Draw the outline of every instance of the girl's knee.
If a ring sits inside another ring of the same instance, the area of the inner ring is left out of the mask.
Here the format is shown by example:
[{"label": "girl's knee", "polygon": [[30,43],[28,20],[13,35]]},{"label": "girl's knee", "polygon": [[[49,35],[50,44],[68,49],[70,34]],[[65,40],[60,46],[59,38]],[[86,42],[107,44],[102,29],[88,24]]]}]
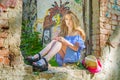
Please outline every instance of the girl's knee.
[{"label": "girl's knee", "polygon": [[62,47],[62,43],[56,40],[52,40],[51,43],[53,43],[59,46],[60,47]]},{"label": "girl's knee", "polygon": [[62,43],[58,41],[56,41],[56,44],[62,47]]},{"label": "girl's knee", "polygon": [[57,41],[58,40],[52,40],[51,42],[53,43]]}]

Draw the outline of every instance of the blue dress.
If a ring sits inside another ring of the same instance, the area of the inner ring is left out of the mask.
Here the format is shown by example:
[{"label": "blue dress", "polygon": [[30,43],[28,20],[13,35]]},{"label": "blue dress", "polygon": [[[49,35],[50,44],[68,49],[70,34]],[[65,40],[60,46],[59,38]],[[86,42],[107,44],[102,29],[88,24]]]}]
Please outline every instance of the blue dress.
[{"label": "blue dress", "polygon": [[63,63],[72,63],[76,62],[80,59],[81,51],[82,50],[85,48],[84,42],[80,35],[77,35],[73,36],[65,36],[64,38],[74,45],[75,45],[76,42],[79,43],[79,47],[78,51],[75,51],[68,47],[67,46],[66,52],[64,58],[63,60],[58,52],[55,57],[56,57],[56,60],[59,66],[62,66]]}]

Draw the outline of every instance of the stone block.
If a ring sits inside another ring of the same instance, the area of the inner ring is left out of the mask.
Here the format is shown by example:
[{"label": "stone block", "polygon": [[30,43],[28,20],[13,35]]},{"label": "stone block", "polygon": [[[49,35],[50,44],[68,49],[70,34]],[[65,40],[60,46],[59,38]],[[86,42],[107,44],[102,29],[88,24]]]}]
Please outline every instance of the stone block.
[{"label": "stone block", "polygon": [[107,1],[105,0],[101,0],[101,2],[100,6],[105,7],[107,3]]},{"label": "stone block", "polygon": [[115,0],[110,0],[111,3],[114,3]]},{"label": "stone block", "polygon": [[103,14],[101,10],[100,13],[100,17],[104,15]]},{"label": "stone block", "polygon": [[11,9],[10,11],[9,9],[8,18],[13,18],[17,17],[17,15],[15,11],[16,10]]},{"label": "stone block", "polygon": [[104,12],[106,12],[108,9],[107,5],[106,7],[105,5],[102,10]]},{"label": "stone block", "polygon": [[106,23],[113,25],[110,23],[112,23],[112,19],[108,19],[110,20]]},{"label": "stone block", "polygon": [[3,56],[0,56],[0,63],[4,62],[3,61]]},{"label": "stone block", "polygon": [[112,20],[112,25],[118,25],[118,21],[116,20]]},{"label": "stone block", "polygon": [[100,17],[100,21],[102,22],[106,22],[106,17]]},{"label": "stone block", "polygon": [[106,42],[106,40],[100,40],[100,46],[101,48],[105,46]]},{"label": "stone block", "polygon": [[7,12],[0,12],[0,19],[8,19],[8,17]]},{"label": "stone block", "polygon": [[100,16],[105,16],[106,12],[107,11],[100,11]]},{"label": "stone block", "polygon": [[105,29],[111,30],[112,28],[110,24],[105,24]]},{"label": "stone block", "polygon": [[8,20],[6,19],[0,19],[0,28],[8,28]]},{"label": "stone block", "polygon": [[120,21],[120,14],[118,17],[118,21]]},{"label": "stone block", "polygon": [[0,33],[0,38],[6,38],[8,36],[8,32],[3,31],[5,32]]},{"label": "stone block", "polygon": [[104,28],[105,26],[106,25],[102,22],[100,22],[100,28]]},{"label": "stone block", "polygon": [[9,65],[10,60],[8,59],[9,57],[9,50],[5,48],[2,48],[0,51],[0,64]]},{"label": "stone block", "polygon": [[117,15],[116,14],[112,14],[112,20],[117,20]]},{"label": "stone block", "polygon": [[25,65],[24,70],[25,68],[26,73],[31,74],[32,74],[33,71],[32,66],[28,65]]},{"label": "stone block", "polygon": [[103,34],[109,34],[111,31],[112,30],[108,30],[104,28],[105,29],[100,28],[100,33]]},{"label": "stone block", "polygon": [[9,3],[10,3],[9,6],[11,8],[15,8],[16,4],[17,4],[17,0],[10,0]]},{"label": "stone block", "polygon": [[4,39],[2,38],[0,38],[0,47],[3,47]]},{"label": "stone block", "polygon": [[10,59],[9,61],[8,57],[6,57],[0,56],[0,65],[9,65]]},{"label": "stone block", "polygon": [[106,16],[106,23],[110,23],[111,22],[111,18],[107,18]]},{"label": "stone block", "polygon": [[65,67],[49,67],[49,70],[45,72],[42,72],[39,74],[40,80],[89,80],[87,78],[91,76],[87,76],[87,74],[86,70],[81,70],[74,68],[73,70],[71,66],[67,66]]},{"label": "stone block", "polygon": [[0,51],[0,56],[7,57],[9,56],[9,50],[5,48],[2,48]]},{"label": "stone block", "polygon": [[109,36],[104,34],[100,34],[100,44],[103,43],[105,43],[103,42],[107,40]]},{"label": "stone block", "polygon": [[112,30],[115,30],[116,27],[118,27],[113,25],[112,28]]},{"label": "stone block", "polygon": [[3,64],[5,65],[9,65],[10,61],[8,58],[9,57],[4,57],[4,61]]},{"label": "stone block", "polygon": [[105,39],[106,41],[107,36],[104,34],[100,34],[100,39],[101,41]]}]

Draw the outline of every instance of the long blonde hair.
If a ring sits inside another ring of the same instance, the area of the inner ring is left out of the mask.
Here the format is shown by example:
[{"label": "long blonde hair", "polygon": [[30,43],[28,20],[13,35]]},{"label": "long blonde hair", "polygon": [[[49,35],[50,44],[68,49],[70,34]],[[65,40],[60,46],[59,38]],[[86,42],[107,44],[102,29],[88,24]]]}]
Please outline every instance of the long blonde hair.
[{"label": "long blonde hair", "polygon": [[67,11],[64,15],[62,19],[60,28],[61,28],[60,36],[64,36],[63,37],[67,35],[68,33],[68,28],[65,22],[65,17],[67,14],[71,15],[73,23],[73,30],[75,30],[79,31],[79,33],[83,40],[85,40],[85,34],[83,30],[83,29],[80,28],[80,25],[79,20],[76,15],[72,12],[71,11]]}]

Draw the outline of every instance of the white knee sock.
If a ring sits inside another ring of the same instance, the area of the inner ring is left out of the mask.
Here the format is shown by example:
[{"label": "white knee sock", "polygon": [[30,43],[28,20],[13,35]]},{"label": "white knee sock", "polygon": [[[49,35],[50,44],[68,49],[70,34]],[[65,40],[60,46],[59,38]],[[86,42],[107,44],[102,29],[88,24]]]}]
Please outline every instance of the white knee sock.
[{"label": "white knee sock", "polygon": [[50,50],[49,52],[45,57],[45,58],[48,62],[53,56],[59,52],[62,46],[62,43],[57,41]]},{"label": "white knee sock", "polygon": [[[55,44],[56,40],[52,40],[46,47],[39,52],[39,53],[41,56],[42,57],[47,54],[53,45]],[[40,56],[37,54],[33,56],[36,58],[38,58]]]}]

